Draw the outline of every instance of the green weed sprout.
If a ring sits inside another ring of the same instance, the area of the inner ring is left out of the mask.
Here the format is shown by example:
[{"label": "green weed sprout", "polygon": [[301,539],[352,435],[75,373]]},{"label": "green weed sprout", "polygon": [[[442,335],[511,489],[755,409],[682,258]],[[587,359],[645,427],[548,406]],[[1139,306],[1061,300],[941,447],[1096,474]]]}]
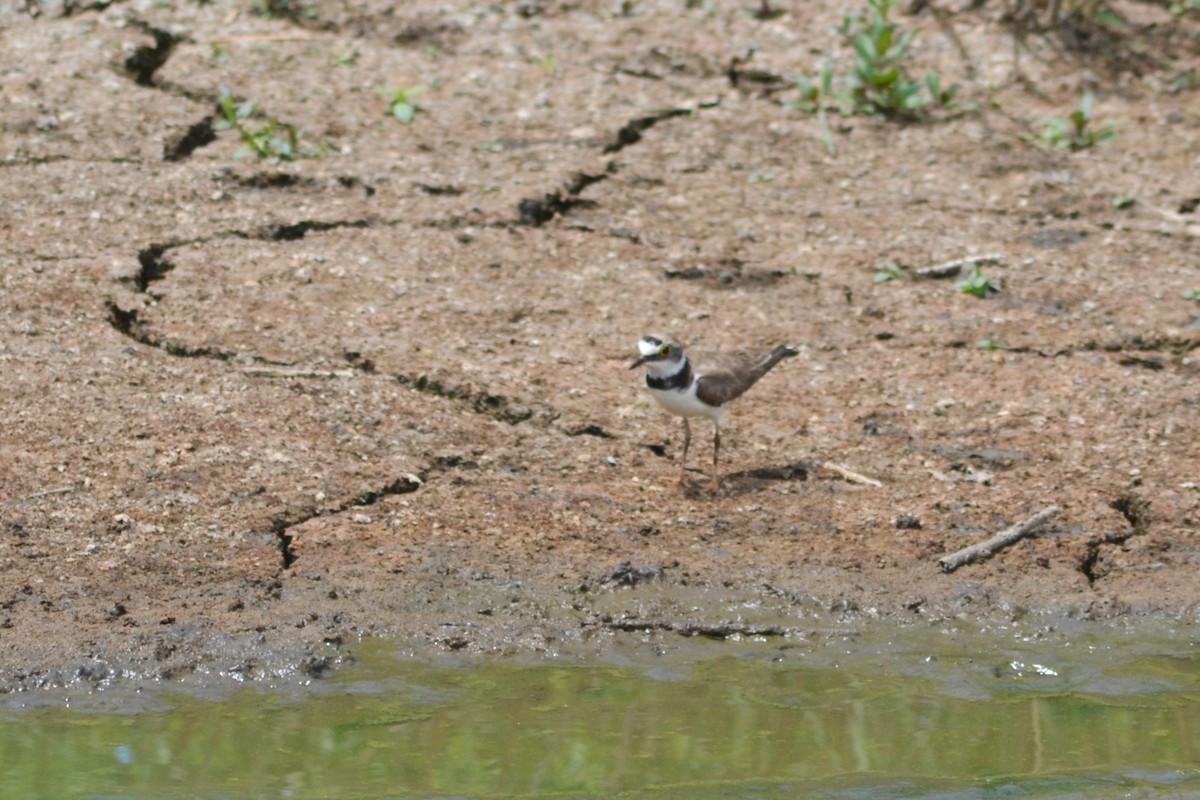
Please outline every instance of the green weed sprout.
[{"label": "green weed sprout", "polygon": [[1048,117],[1043,119],[1043,129],[1040,137],[1043,142],[1056,148],[1069,148],[1073,153],[1109,142],[1115,138],[1116,132],[1112,122],[1107,122],[1097,126],[1092,126],[1094,98],[1092,92],[1086,92],[1081,99],[1078,108],[1066,117]]},{"label": "green weed sprout", "polygon": [[899,265],[893,262],[889,262],[879,266],[873,276],[872,281],[875,285],[888,282],[901,278],[904,269]]},{"label": "green weed sprout", "polygon": [[1175,94],[1200,88],[1200,72],[1194,67],[1178,72],[1164,91],[1170,94]]},{"label": "green weed sprout", "polygon": [[821,132],[822,141],[830,153],[836,152],[826,112],[827,100],[832,97],[832,85],[833,75],[832,68],[827,65],[821,71],[816,81],[804,76],[800,77],[797,82],[797,88],[800,94],[799,100],[785,102],[783,107],[793,110],[798,110],[817,114]]},{"label": "green weed sprout", "polygon": [[803,76],[796,83],[799,99],[782,103],[785,108],[817,114],[821,125],[822,139],[830,153],[835,149],[826,115],[828,110],[835,110],[843,116],[865,115],[895,121],[911,121],[924,118],[933,106],[955,111],[970,111],[975,104],[954,102],[960,84],[944,86],[941,76],[931,71],[921,80],[911,79],[904,63],[917,32],[900,30],[900,26],[889,18],[897,0],[867,0],[868,7],[862,11],[845,16],[839,30],[844,40],[855,52],[854,68],[848,74],[836,76],[831,66],[826,65],[815,78]]},{"label": "green weed sprout", "polygon": [[213,127],[216,131],[233,130],[237,131],[243,143],[243,148],[237,153],[240,158],[251,154],[261,159],[290,161],[300,156],[321,157],[327,152],[324,147],[302,146],[300,142],[300,131],[296,126],[282,122],[272,116],[262,123],[252,123],[250,119],[257,109],[257,101],[246,100],[239,103],[229,91],[222,89],[219,106],[222,117],[214,122]]},{"label": "green weed sprout", "polygon": [[999,291],[999,287],[988,278],[977,265],[968,275],[958,281],[954,284],[961,292],[982,298]]},{"label": "green weed sprout", "polygon": [[890,119],[915,119],[930,105],[950,106],[959,87],[955,83],[943,89],[940,76],[930,71],[923,81],[911,80],[903,63],[917,31],[900,31],[899,25],[888,18],[897,0],[868,0],[868,10],[844,17],[840,32],[855,50],[855,64],[848,81],[848,97],[853,113],[880,116]]},{"label": "green weed sprout", "polygon": [[403,124],[409,124],[414,120],[417,113],[423,109],[412,101],[413,97],[423,91],[425,87],[421,86],[392,89],[380,89],[379,92],[388,100],[388,109],[387,113]]},{"label": "green weed sprout", "polygon": [[1200,288],[1194,288],[1185,291],[1181,294],[1183,298],[1200,304]]},{"label": "green weed sprout", "polygon": [[978,349],[991,352],[1006,349],[1004,344],[995,334],[991,334],[977,341],[976,346]]}]

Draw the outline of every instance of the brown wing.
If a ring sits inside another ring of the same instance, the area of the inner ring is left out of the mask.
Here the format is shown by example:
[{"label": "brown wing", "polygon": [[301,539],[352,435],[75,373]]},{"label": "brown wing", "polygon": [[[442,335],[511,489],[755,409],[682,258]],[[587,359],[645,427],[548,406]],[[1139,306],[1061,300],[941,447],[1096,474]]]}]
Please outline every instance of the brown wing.
[{"label": "brown wing", "polygon": [[735,399],[749,389],[771,369],[783,359],[798,354],[795,349],[781,345],[770,351],[754,356],[738,354],[697,354],[689,357],[695,373],[700,375],[697,388],[697,397],[709,405],[720,406]]}]

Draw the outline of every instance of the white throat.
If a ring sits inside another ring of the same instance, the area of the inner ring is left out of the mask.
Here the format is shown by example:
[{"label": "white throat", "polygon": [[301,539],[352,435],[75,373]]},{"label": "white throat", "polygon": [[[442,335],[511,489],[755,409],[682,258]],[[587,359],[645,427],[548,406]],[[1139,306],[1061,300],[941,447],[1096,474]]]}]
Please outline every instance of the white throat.
[{"label": "white throat", "polygon": [[684,369],[687,364],[686,355],[682,358],[675,361],[654,361],[646,362],[647,371],[649,375],[656,379],[668,379],[676,375]]}]

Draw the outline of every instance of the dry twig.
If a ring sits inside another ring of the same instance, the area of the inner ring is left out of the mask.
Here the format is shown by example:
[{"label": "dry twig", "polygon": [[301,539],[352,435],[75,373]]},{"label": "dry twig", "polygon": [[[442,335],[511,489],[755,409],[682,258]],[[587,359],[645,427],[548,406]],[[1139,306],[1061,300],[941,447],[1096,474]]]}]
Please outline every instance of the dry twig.
[{"label": "dry twig", "polygon": [[1004,256],[999,254],[989,254],[991,255],[970,256],[923,268],[914,271],[915,277],[923,279],[942,279],[956,276],[965,269],[981,266],[999,264],[1004,262]]},{"label": "dry twig", "polygon": [[39,498],[56,494],[63,494],[71,492],[75,489],[75,485],[66,485],[47,489],[36,492],[27,496],[27,500],[37,499]]},{"label": "dry twig", "polygon": [[1013,543],[1035,531],[1059,513],[1061,509],[1057,506],[1053,505],[1044,509],[1025,521],[1004,530],[986,541],[969,546],[939,559],[939,563],[943,572],[950,573],[962,565],[989,557],[996,551]]},{"label": "dry twig", "polygon": [[839,464],[832,462],[825,462],[823,466],[848,481],[853,483],[870,486],[877,488],[882,487],[883,484],[877,480],[853,471]]}]

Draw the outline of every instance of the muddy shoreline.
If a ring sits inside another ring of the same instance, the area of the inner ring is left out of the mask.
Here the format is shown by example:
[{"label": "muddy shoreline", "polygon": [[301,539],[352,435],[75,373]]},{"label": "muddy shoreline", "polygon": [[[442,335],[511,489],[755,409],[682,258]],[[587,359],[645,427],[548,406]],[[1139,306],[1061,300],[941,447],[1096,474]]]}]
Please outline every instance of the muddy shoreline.
[{"label": "muddy shoreline", "polygon": [[[906,125],[856,116],[839,119],[829,153],[814,115],[788,109],[796,78],[839,49],[837,4],[779,5],[777,17],[648,1],[627,15],[586,3],[416,5],[315,2],[303,16],[262,16],[243,6],[118,2],[0,8],[0,232],[0,691],[209,675],[253,679],[334,671],[364,637],[410,642],[414,652],[607,658],[624,647],[668,649],[684,638],[798,640],[808,631],[886,620],[899,625],[1074,620],[1100,625],[1200,620],[1200,305],[1200,244],[1194,139],[1200,107],[1170,80],[1197,52],[1197,20],[1142,3],[1117,4],[1160,48],[1154,68],[1093,52],[1064,56],[1051,36],[1031,36],[1019,49],[991,9],[897,20],[919,29],[911,69],[955,78],[979,109]],[[677,487],[680,425],[651,402],[630,364],[638,337],[658,331],[705,349],[750,351],[786,342],[799,349],[722,418],[722,491],[703,491],[711,434],[697,424],[690,487]],[[1099,115],[1119,121],[1114,141],[1072,153],[1037,142],[1039,120],[1072,108],[1093,90]],[[255,130],[297,130],[298,158],[246,156],[236,130],[219,130],[221,87],[254,104],[243,122]],[[1052,505],[1063,511],[1035,535],[947,576],[937,560]],[[981,262],[994,290],[975,297],[929,266]],[[422,86],[406,125],[390,112],[387,89]],[[880,484],[853,483],[833,463]]]}]

